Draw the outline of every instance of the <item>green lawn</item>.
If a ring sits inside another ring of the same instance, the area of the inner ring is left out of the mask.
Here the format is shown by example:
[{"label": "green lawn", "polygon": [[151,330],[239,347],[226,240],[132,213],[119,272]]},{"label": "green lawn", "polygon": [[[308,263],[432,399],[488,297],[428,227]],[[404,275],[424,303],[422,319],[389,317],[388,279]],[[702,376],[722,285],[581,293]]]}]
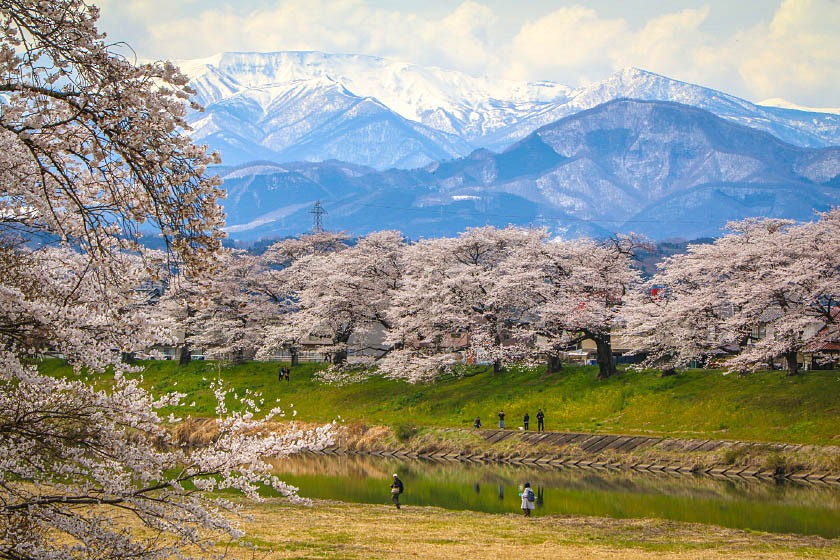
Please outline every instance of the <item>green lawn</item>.
[{"label": "green lawn", "polygon": [[[627,370],[610,380],[597,381],[595,366],[569,366],[558,374],[546,375],[542,369],[513,369],[497,375],[478,367],[466,375],[418,385],[378,378],[341,386],[323,384],[313,377],[320,365],[306,363],[292,370],[290,383],[277,381],[277,363],[256,362],[235,366],[201,360],[183,368],[170,361],[145,361],[144,384],[154,392],[176,390],[187,394],[186,403],[196,402],[194,407],[186,407],[178,413],[202,417],[214,414],[214,401],[209,385],[218,376],[240,393],[248,390],[261,392],[269,405],[275,403],[286,410],[288,419],[296,409],[296,419],[309,422],[321,422],[339,419],[375,425],[407,426],[470,427],[478,414],[486,427],[495,426],[499,409],[505,409],[508,428],[518,426],[526,410],[535,428],[537,407],[545,410],[547,430],[660,435],[758,441],[840,445],[840,371],[812,371],[790,379],[781,372],[763,372],[741,377],[705,370],[691,370],[663,379],[658,372]],[[70,371],[61,361],[49,360],[41,364],[42,370],[56,376]]]}]

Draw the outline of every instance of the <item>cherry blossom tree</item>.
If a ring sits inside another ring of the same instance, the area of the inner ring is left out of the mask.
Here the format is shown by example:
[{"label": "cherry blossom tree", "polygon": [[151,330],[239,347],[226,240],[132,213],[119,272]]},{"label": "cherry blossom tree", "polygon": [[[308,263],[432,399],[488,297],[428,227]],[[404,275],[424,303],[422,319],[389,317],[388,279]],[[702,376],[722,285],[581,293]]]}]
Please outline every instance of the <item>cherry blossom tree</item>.
[{"label": "cherry blossom tree", "polygon": [[[189,94],[187,79],[170,63],[136,65],[118,54],[96,30],[97,9],[80,0],[0,1],[0,295],[0,558],[184,558],[194,549],[202,559],[211,556],[208,547],[225,535],[237,539],[242,531],[228,514],[236,508],[209,492],[233,487],[256,499],[258,486],[265,483],[290,496],[295,491],[272,476],[263,458],[323,444],[328,431],[267,433],[264,420],[254,420],[263,403],[254,395],[241,395],[239,408],[226,409],[227,390],[216,386],[219,436],[205,448],[182,447],[170,437],[170,421],[159,417],[161,407],[178,405],[180,394],[153,397],[124,375],[131,369],[120,361],[120,351],[130,352],[166,334],[150,313],[142,283],[161,278],[161,263],[138,243],[142,231],[161,233],[171,259],[192,276],[202,277],[221,243],[223,215],[217,201],[219,180],[205,173],[215,157],[190,142],[184,120]],[[71,378],[55,378],[38,373],[36,359],[47,352],[63,354],[77,371]],[[113,384],[105,390],[87,375],[113,368]],[[259,412],[269,421],[278,411]]]},{"label": "cherry blossom tree", "polygon": [[505,281],[504,265],[518,247],[530,243],[539,243],[545,232],[516,228],[473,228],[456,238],[448,238],[424,240],[407,247],[404,252],[404,277],[393,297],[392,316],[393,328],[387,339],[395,348],[379,367],[390,375],[417,380],[430,377],[463,361],[488,361],[498,373],[506,363],[524,360],[530,356],[528,334],[519,328],[526,323],[517,287]]},{"label": "cherry blossom tree", "polygon": [[600,379],[616,374],[612,348],[612,334],[622,326],[621,312],[629,294],[640,281],[639,271],[633,266],[635,250],[649,246],[647,242],[635,236],[625,236],[599,241],[588,239],[565,240],[548,238],[544,233],[527,243],[517,245],[510,253],[500,268],[498,279],[500,290],[509,295],[504,305],[509,310],[516,310],[521,338],[532,341],[531,352],[545,356],[550,372],[559,368],[559,353],[588,339],[595,342]]},{"label": "cherry blossom tree", "polygon": [[[291,262],[277,279],[293,292],[289,296],[292,312],[284,315],[280,324],[271,327],[265,339],[269,348],[301,340],[311,335],[330,342],[320,349],[329,355],[335,366],[342,366],[347,362],[350,339],[354,336],[367,340],[390,328],[386,314],[390,306],[390,296],[401,279],[400,256],[404,242],[401,233],[393,231],[381,231],[362,237],[352,246],[325,251],[321,249],[311,251]],[[384,349],[378,346],[368,349],[370,359],[375,359]],[[281,254],[289,254],[285,249]]]},{"label": "cherry blossom tree", "polygon": [[297,365],[303,343],[311,334],[307,329],[298,327],[295,313],[300,310],[298,293],[306,289],[316,278],[310,268],[310,263],[315,262],[320,258],[347,248],[347,235],[342,233],[322,231],[280,241],[272,245],[260,256],[264,269],[257,282],[262,292],[274,306],[274,316],[265,321],[263,326],[262,339],[257,348],[257,356],[263,358],[270,357],[281,349],[290,353],[292,366]]},{"label": "cherry blossom tree", "polygon": [[530,284],[532,298],[540,302],[541,336],[546,346],[556,349],[590,338],[596,345],[596,360],[599,367],[598,377],[604,379],[617,373],[612,350],[612,334],[623,325],[621,313],[629,294],[640,281],[639,271],[634,267],[634,253],[637,249],[647,247],[647,242],[635,236],[620,236],[602,241],[583,239],[568,241],[555,240],[546,244],[537,284]]},{"label": "cherry blossom tree", "polygon": [[621,325],[620,312],[627,294],[640,279],[638,271],[632,266],[634,250],[647,244],[635,237],[621,237],[602,242],[550,240],[546,231],[510,227],[504,229],[472,228],[457,238],[424,240],[405,248],[403,278],[392,298],[391,314],[393,327],[387,339],[394,349],[380,364],[380,369],[393,376],[419,380],[429,378],[464,361],[482,360],[492,363],[498,373],[507,362],[534,363],[538,356],[556,357],[558,352],[587,338],[594,340],[597,346],[600,377],[607,377],[616,373],[611,346],[612,332]]},{"label": "cherry blossom tree", "polygon": [[275,315],[273,302],[263,292],[260,280],[263,269],[260,259],[240,250],[225,250],[219,255],[217,267],[212,273],[195,281],[197,298],[188,304],[194,311],[183,323],[184,332],[189,334],[189,346],[203,349],[210,357],[239,364],[252,357],[251,351],[259,345],[264,325]]},{"label": "cherry blossom tree", "polygon": [[562,240],[549,240],[548,235],[544,233],[531,241],[515,248],[502,265],[503,275],[500,279],[499,289],[506,292],[516,300],[512,302],[523,318],[521,325],[530,327],[534,351],[545,358],[548,372],[556,372],[561,368],[560,353],[580,342],[580,333],[566,330],[567,321],[556,322],[558,317],[564,317],[577,305],[565,281],[571,274],[571,246]]},{"label": "cherry blossom tree", "polygon": [[728,351],[735,355],[726,361],[729,371],[747,372],[766,367],[781,358],[790,376],[798,373],[798,355],[809,347],[816,348],[837,321],[840,260],[832,249],[837,247],[840,231],[836,210],[822,216],[818,222],[797,225],[790,221],[770,219],[751,219],[729,225],[730,233],[710,244],[690,246],[688,253],[667,259],[650,283],[654,288],[626,315],[650,363],[678,366]]},{"label": "cherry blossom tree", "polygon": [[182,363],[190,361],[190,354],[193,349],[201,349],[210,357],[235,363],[240,363],[252,357],[255,349],[260,347],[265,327],[273,323],[284,308],[282,297],[275,293],[276,287],[268,278],[269,271],[264,260],[245,251],[225,249],[220,251],[214,258],[212,267],[208,266],[209,273],[201,276],[190,276],[184,273],[177,273],[169,279],[166,291],[156,307],[161,317],[167,319],[179,336]]},{"label": "cherry blossom tree", "polygon": [[115,248],[136,247],[131,241],[143,223],[150,222],[165,233],[164,239],[193,267],[219,246],[224,217],[217,203],[219,179],[205,175],[206,166],[215,160],[194,144],[184,132],[188,80],[170,63],[134,65],[106,45],[94,26],[99,11],[80,0],[62,0],[54,2],[21,1],[0,3],[0,68],[3,108],[0,123],[0,179],[4,188],[0,208],[5,230],[28,236],[38,234],[75,244],[105,260]]},{"label": "cherry blossom tree", "polygon": [[635,352],[646,356],[641,365],[663,368],[663,372],[686,366],[694,361],[708,363],[715,357],[736,351],[747,339],[741,334],[733,338],[730,333],[722,332],[721,327],[726,319],[732,315],[733,307],[724,296],[718,273],[721,257],[727,259],[736,255],[724,256],[720,249],[707,244],[689,245],[686,253],[667,258],[659,265],[660,271],[632,295],[623,312],[626,328],[625,333],[632,342]]},{"label": "cherry blossom tree", "polygon": [[176,270],[173,274],[166,276],[166,286],[153,311],[158,318],[168,324],[171,336],[168,340],[160,340],[162,344],[168,343],[172,346],[179,348],[179,366],[185,366],[191,362],[195,348],[194,341],[196,333],[192,330],[195,318],[203,301],[201,283],[198,279]]}]

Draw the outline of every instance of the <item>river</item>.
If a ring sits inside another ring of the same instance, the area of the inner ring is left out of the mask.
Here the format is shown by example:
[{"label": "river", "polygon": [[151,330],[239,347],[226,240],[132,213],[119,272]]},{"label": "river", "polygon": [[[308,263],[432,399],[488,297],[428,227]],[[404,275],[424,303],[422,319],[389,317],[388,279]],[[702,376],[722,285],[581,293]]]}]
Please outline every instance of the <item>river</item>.
[{"label": "river", "polygon": [[418,505],[493,513],[519,513],[521,486],[528,480],[537,495],[535,515],[580,515],[619,518],[658,518],[777,533],[792,533],[840,538],[840,486],[754,480],[720,479],[704,476],[669,474],[655,475],[621,471],[599,471],[575,468],[547,468],[396,459],[357,455],[338,456],[304,454],[276,461],[276,473],[285,481],[299,487],[301,496],[359,503],[390,503],[389,487],[394,473],[398,473],[407,488],[400,501],[407,506]]}]

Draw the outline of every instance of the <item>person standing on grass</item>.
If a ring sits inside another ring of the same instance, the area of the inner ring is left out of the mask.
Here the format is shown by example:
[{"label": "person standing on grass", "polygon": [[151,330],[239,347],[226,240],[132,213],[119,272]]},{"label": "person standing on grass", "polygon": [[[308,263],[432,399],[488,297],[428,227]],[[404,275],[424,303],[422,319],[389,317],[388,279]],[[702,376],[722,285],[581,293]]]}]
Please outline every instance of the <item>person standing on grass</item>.
[{"label": "person standing on grass", "polygon": [[544,431],[544,415],[543,411],[539,408],[537,415],[536,415],[538,423],[538,432],[540,432]]},{"label": "person standing on grass", "polygon": [[397,509],[400,509],[401,507],[399,500],[399,495],[404,492],[404,487],[403,482],[399,479],[398,474],[394,473],[393,476],[393,482],[390,488],[391,488],[392,501],[393,501]]},{"label": "person standing on grass", "polygon": [[477,416],[475,419],[474,424],[474,428],[476,429],[480,429],[481,427],[481,422],[480,417]]},{"label": "person standing on grass", "polygon": [[505,426],[504,422],[505,414],[501,409],[498,414],[499,422],[499,428],[504,430]]},{"label": "person standing on grass", "polygon": [[528,482],[525,482],[523,490],[518,494],[521,498],[521,508],[525,517],[531,517],[531,512],[535,506],[535,501],[536,497]]},{"label": "person standing on grass", "polygon": [[529,428],[529,421],[530,417],[528,413],[529,412],[526,412],[523,419],[524,429],[526,432]]}]

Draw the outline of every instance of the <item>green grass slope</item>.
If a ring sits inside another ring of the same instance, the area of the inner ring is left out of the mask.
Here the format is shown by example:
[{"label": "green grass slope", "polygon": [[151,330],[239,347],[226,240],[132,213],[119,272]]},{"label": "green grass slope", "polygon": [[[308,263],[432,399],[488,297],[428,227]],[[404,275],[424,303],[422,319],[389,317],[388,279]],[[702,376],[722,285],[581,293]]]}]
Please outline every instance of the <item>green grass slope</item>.
[{"label": "green grass slope", "polygon": [[[205,417],[214,414],[214,402],[209,383],[219,377],[241,394],[247,390],[261,392],[269,406],[277,404],[287,412],[286,417],[308,422],[339,420],[377,425],[403,426],[470,427],[477,414],[486,427],[496,426],[498,410],[505,410],[507,427],[520,427],[524,412],[530,412],[532,429],[536,428],[536,411],[541,407],[546,415],[546,428],[551,431],[575,431],[829,445],[840,445],[840,371],[810,371],[796,377],[786,377],[780,372],[763,372],[741,377],[705,370],[690,370],[671,377],[661,378],[657,372],[627,370],[611,380],[596,380],[597,368],[569,366],[559,373],[548,375],[541,369],[513,369],[498,375],[478,367],[463,377],[450,377],[435,382],[415,385],[379,377],[338,386],[324,384],[314,375],[322,366],[306,363],[292,370],[290,382],[276,380],[278,363],[253,362],[237,366],[199,361],[182,368],[172,361],[145,361],[144,384],[154,392],[177,390],[187,394],[186,403],[196,403],[179,410],[178,414]],[[42,370],[53,375],[70,375],[70,370],[62,362],[51,360],[41,363]]]}]

